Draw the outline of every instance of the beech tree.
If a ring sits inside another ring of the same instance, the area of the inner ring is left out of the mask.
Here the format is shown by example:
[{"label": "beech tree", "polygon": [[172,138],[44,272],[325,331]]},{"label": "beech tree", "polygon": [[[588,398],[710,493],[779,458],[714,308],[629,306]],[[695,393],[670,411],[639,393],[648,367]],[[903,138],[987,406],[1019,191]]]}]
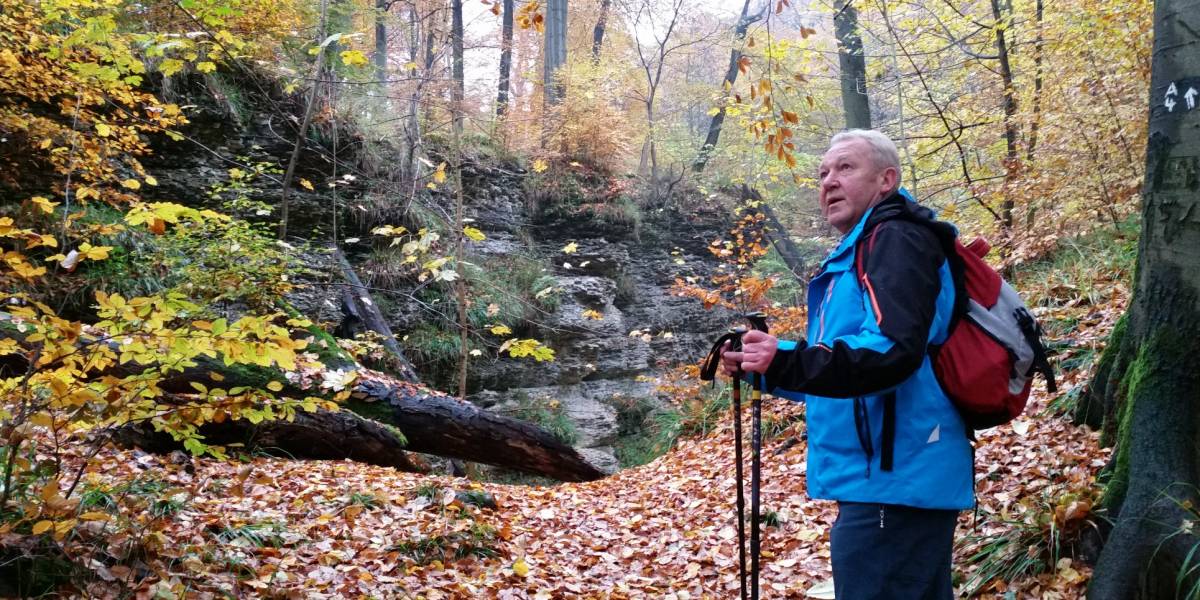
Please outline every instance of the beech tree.
[{"label": "beech tree", "polygon": [[1200,109],[1195,108],[1200,90],[1200,37],[1191,23],[1200,11],[1200,0],[1160,0],[1155,3],[1148,148],[1146,154],[1140,243],[1133,302],[1122,323],[1116,328],[1093,381],[1089,398],[1081,406],[1085,419],[1102,422],[1117,444],[1113,472],[1104,501],[1115,524],[1100,556],[1088,596],[1096,600],[1177,597],[1181,585],[1192,598],[1196,593],[1195,551],[1200,541],[1191,527],[1197,518],[1200,484],[1200,414],[1194,405],[1200,396],[1200,372],[1188,366],[1200,352],[1200,275],[1196,259],[1200,241],[1200,222],[1194,212],[1200,201]]},{"label": "beech tree", "polygon": [[546,103],[551,105],[559,103],[563,97],[563,89],[555,82],[555,74],[559,68],[565,65],[567,57],[567,0],[548,0],[545,17],[545,42],[543,80],[545,99]]},{"label": "beech tree", "polygon": [[502,19],[501,53],[500,57],[497,101],[496,112],[497,116],[503,116],[508,109],[511,74],[514,18],[513,14],[514,8],[514,0],[503,0]]},{"label": "beech tree", "polygon": [[835,10],[834,19],[837,41],[843,104],[847,128],[871,129],[871,117],[866,89],[866,72],[862,41],[858,31],[858,14],[851,0],[837,0],[834,5]]}]

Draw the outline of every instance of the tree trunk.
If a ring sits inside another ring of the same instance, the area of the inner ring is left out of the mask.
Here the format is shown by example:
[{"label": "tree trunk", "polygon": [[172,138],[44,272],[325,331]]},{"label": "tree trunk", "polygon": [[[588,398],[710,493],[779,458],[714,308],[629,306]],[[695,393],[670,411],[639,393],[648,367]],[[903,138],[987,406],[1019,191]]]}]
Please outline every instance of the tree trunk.
[{"label": "tree trunk", "polygon": [[835,12],[834,18],[839,60],[842,100],[847,128],[871,129],[871,118],[866,87],[865,60],[862,43],[858,30],[857,12],[850,0],[836,0],[834,4]]},{"label": "tree trunk", "polygon": [[1007,43],[1006,32],[1012,24],[1011,13],[1006,16],[1001,9],[1000,0],[990,0],[995,24],[995,38],[999,67],[999,72],[1003,86],[1003,102],[1006,149],[1004,164],[1006,173],[1004,183],[1004,198],[1001,208],[1001,222],[1003,234],[1007,245],[1012,236],[1013,212],[1015,205],[1011,185],[1020,168],[1018,142],[1018,125],[1016,121],[1017,103]]},{"label": "tree trunk", "polygon": [[[566,481],[584,481],[602,478],[605,474],[586,461],[576,450],[534,424],[493,413],[461,400],[361,368],[352,389],[352,396],[343,407],[351,412],[298,412],[294,424],[285,421],[263,422],[256,426],[240,420],[202,426],[201,432],[211,441],[252,443],[259,449],[275,448],[298,458],[350,459],[415,471],[423,467],[407,456],[396,456],[400,449],[487,464]],[[118,438],[154,451],[170,451],[181,447],[140,428],[119,431]],[[196,376],[207,381],[207,372],[221,373],[228,385],[254,385],[239,371],[228,370],[216,360]],[[313,393],[288,385],[279,394],[300,397]],[[402,446],[393,432],[377,424],[382,423],[398,428],[404,439]],[[177,377],[169,388],[194,391]]]},{"label": "tree trunk", "polygon": [[[806,286],[808,282],[807,273],[808,266],[804,262],[802,253],[792,240],[788,231],[779,220],[770,204],[764,202],[759,206],[767,220],[767,236],[789,270],[798,281]],[[802,295],[800,299],[802,305],[806,300]]]},{"label": "tree trunk", "polygon": [[[538,426],[481,409],[468,402],[386,378],[367,375],[354,384],[354,395],[382,401],[389,412],[371,411],[372,418],[394,425],[402,431],[407,439],[406,449],[474,462],[478,462],[550,477],[563,481],[584,481],[602,478],[604,474],[588,462],[573,448]],[[349,409],[363,413],[363,404],[350,403]]]},{"label": "tree trunk", "polygon": [[322,0],[317,42],[319,45],[312,73],[312,81],[300,127],[297,132],[294,147],[281,185],[280,218],[277,235],[279,240],[286,239],[289,215],[289,193],[297,162],[303,146],[308,127],[311,122],[317,98],[324,62],[327,7],[327,0]]},{"label": "tree trunk", "polygon": [[565,91],[558,82],[556,76],[557,70],[565,65],[567,56],[566,40],[567,28],[567,0],[547,0],[545,18],[545,41],[543,81],[545,102],[549,105],[557,105],[563,99]]},{"label": "tree trunk", "polygon": [[[1093,600],[1175,598],[1176,573],[1188,560],[1194,568],[1195,557],[1188,554],[1200,541],[1185,525],[1196,520],[1197,487],[1200,483],[1200,413],[1195,405],[1200,395],[1200,371],[1190,367],[1200,352],[1200,270],[1200,220],[1195,213],[1200,201],[1200,111],[1194,108],[1200,89],[1200,38],[1187,20],[1200,13],[1200,0],[1161,0],[1155,3],[1149,130],[1138,263],[1133,300],[1120,335],[1106,352],[1118,356],[1103,361],[1091,388],[1115,395],[1117,434],[1114,472],[1104,496],[1115,525],[1097,564],[1087,596]],[[1194,574],[1183,581],[1185,591],[1195,582]]]},{"label": "tree trunk", "polygon": [[453,124],[456,132],[461,132],[463,124],[462,104],[465,94],[464,53],[464,40],[463,5],[462,0],[451,0],[452,24],[451,36],[452,40],[452,74],[453,82],[451,96],[453,119]]},{"label": "tree trunk", "polygon": [[[399,428],[405,442],[401,443],[394,433],[373,423],[338,413],[296,413],[295,421],[262,422],[256,426],[246,421],[228,420],[203,426],[201,433],[211,441],[247,443],[264,450],[276,449],[292,456],[319,458],[345,458],[408,469],[422,468],[408,457],[397,454],[401,449],[488,464],[569,481],[593,480],[605,476],[574,449],[535,424],[489,412],[470,403],[352,364],[358,374],[345,407],[362,417]],[[297,398],[331,396],[333,392],[299,387],[277,369],[238,364],[229,367],[218,357],[198,357],[190,367],[166,370],[156,385],[163,398],[195,393],[192,382],[210,382],[215,372],[226,387],[263,387],[267,381],[282,382],[278,397]],[[27,342],[21,334],[6,329],[3,335],[16,341],[25,351],[7,355],[0,362],[0,370],[24,372],[28,365],[20,362],[38,354],[38,342]],[[139,444],[144,441],[150,449],[173,450],[181,447],[152,435],[148,424],[127,426],[116,433],[118,438]],[[161,370],[161,365],[127,362],[95,374],[95,378],[132,376]],[[97,342],[117,348],[120,342],[80,339],[82,343]],[[12,321],[8,314],[0,312],[0,321]]]},{"label": "tree trunk", "polygon": [[609,9],[611,4],[611,0],[601,0],[600,13],[596,24],[593,31],[592,57],[594,65],[599,63],[603,40],[605,33]]},{"label": "tree trunk", "polygon": [[[1036,36],[1034,46],[1034,87],[1032,101],[1032,116],[1025,151],[1025,160],[1026,168],[1034,168],[1034,157],[1040,129],[1043,81],[1044,37],[1044,0],[1036,0],[1035,7],[1035,22]],[[1031,200],[1026,207],[1026,229],[1032,229],[1039,205]]]},{"label": "tree trunk", "polygon": [[375,0],[375,50],[373,58],[375,69],[375,78],[382,88],[386,88],[387,74],[387,60],[388,46],[386,20],[389,6],[389,0]]},{"label": "tree trunk", "polygon": [[514,0],[503,0],[503,16],[500,63],[500,71],[498,83],[498,91],[496,113],[497,117],[502,117],[507,110],[509,101],[509,93],[512,64],[512,51],[514,18],[513,14],[514,6]]},{"label": "tree trunk", "polygon": [[[740,198],[742,202],[753,201],[757,203],[757,208],[761,211],[767,222],[763,231],[767,238],[774,247],[789,270],[802,285],[806,286],[808,282],[807,273],[807,267],[803,259],[803,255],[790,237],[788,231],[780,221],[771,206],[763,200],[761,192],[743,183],[740,190]],[[807,300],[802,296],[796,299],[801,305]]]},{"label": "tree trunk", "polygon": [[[404,144],[400,178],[402,183],[415,185],[417,156],[421,141],[420,122],[420,112],[421,96],[429,77],[428,64],[422,76],[410,92],[403,124]],[[413,65],[417,64],[421,53],[422,40],[420,16],[415,5],[409,8],[409,58]],[[417,69],[409,67],[409,75],[417,73]]]},{"label": "tree trunk", "polygon": [[[749,26],[761,18],[770,4],[766,5],[757,15],[748,15],[751,0],[745,0],[739,19],[734,31],[734,40],[727,72],[722,84],[725,96],[727,97],[736,81],[739,71],[739,62],[742,56],[741,48],[745,40]],[[723,100],[717,111],[717,115],[712,116],[705,140],[692,166],[692,170],[697,173],[702,173],[717,144],[726,114],[726,110]]]},{"label": "tree trunk", "polygon": [[[350,411],[317,410],[313,412],[298,411],[293,420],[264,421],[257,424],[241,419],[206,424],[200,427],[200,432],[209,444],[241,444],[247,449],[287,458],[321,460],[350,460],[380,466],[392,467],[402,471],[423,473],[428,471],[428,464],[407,454],[403,437],[387,427]],[[168,434],[156,431],[148,425],[119,427],[112,435],[112,441],[124,447],[137,447],[153,453],[166,453],[184,448]]]}]

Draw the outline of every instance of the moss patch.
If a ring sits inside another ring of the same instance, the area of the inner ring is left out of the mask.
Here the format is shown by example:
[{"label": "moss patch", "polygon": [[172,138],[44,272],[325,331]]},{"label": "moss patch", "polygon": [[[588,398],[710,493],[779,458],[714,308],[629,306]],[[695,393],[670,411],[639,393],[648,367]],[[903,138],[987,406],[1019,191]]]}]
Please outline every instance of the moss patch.
[{"label": "moss patch", "polygon": [[382,401],[369,402],[351,398],[342,404],[342,408],[358,415],[376,422],[393,434],[402,445],[407,445],[407,440],[402,431],[394,425],[395,419],[393,408],[386,402]]},{"label": "moss patch", "polygon": [[[1116,374],[1114,370],[1121,367],[1119,357],[1123,349],[1128,322],[1128,312],[1116,322],[1097,365],[1089,396],[1080,406],[1079,412],[1076,416],[1076,422],[1097,425],[1104,419],[1105,407],[1121,403],[1121,398],[1118,394],[1120,387],[1116,390],[1110,390]],[[1102,427],[1101,446],[1110,447],[1114,442],[1111,427]]]},{"label": "moss patch", "polygon": [[1126,368],[1120,380],[1119,391],[1121,400],[1118,405],[1116,449],[1113,474],[1102,499],[1103,505],[1111,510],[1116,511],[1120,508],[1128,491],[1131,463],[1132,432],[1135,407],[1141,395],[1156,392],[1147,388],[1158,388],[1163,376],[1169,377],[1161,367],[1168,364],[1186,364],[1191,345],[1181,337],[1180,333],[1160,328],[1138,349],[1137,356]]}]

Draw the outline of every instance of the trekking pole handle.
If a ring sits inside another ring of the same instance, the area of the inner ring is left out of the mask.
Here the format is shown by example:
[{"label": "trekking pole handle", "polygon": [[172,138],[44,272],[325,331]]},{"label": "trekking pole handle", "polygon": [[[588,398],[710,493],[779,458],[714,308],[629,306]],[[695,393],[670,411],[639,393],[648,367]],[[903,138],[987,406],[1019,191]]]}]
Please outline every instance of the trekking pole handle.
[{"label": "trekking pole handle", "polygon": [[754,312],[743,315],[745,319],[749,322],[754,330],[761,331],[765,333],[769,333],[769,327],[768,327],[765,314],[761,312]]}]

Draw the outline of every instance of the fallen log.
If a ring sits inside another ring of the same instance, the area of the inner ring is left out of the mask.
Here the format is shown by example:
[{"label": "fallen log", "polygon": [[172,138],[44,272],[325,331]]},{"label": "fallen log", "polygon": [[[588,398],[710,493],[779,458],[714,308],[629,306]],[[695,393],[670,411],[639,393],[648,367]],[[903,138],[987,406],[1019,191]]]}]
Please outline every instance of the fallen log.
[{"label": "fallen log", "polygon": [[397,374],[406,381],[419,382],[414,366],[409,362],[386,321],[375,304],[370,298],[369,292],[359,279],[354,270],[340,249],[334,249],[334,256],[338,264],[343,278],[349,285],[343,288],[342,295],[343,321],[339,326],[339,336],[352,337],[366,329],[377,333],[381,338],[384,348],[391,354],[396,366]]},{"label": "fallen log", "polygon": [[[208,443],[239,443],[271,453],[276,448],[296,458],[344,458],[411,471],[404,450],[486,464],[565,481],[585,481],[603,478],[606,474],[591,464],[573,448],[536,425],[480,409],[474,404],[366,369],[361,369],[342,412],[296,413],[296,422],[265,421],[255,426],[241,420],[205,424],[200,431]],[[183,447],[167,435],[154,433],[148,426],[129,426],[115,439],[154,452],[166,452]],[[240,379],[244,372],[223,372],[221,364],[208,364],[207,369],[223,374],[227,386],[254,384]],[[319,396],[319,392],[287,386],[280,394],[294,397]],[[388,431],[381,423],[397,428],[404,437],[403,445],[386,442]],[[178,378],[171,378],[171,387],[183,382]]]},{"label": "fallen log", "polygon": [[[320,409],[313,412],[298,411],[292,421],[283,420],[265,421],[255,424],[243,419],[204,424],[199,431],[207,443],[219,445],[241,444],[247,448],[273,455],[299,459],[338,460],[348,459],[372,465],[391,467],[408,472],[427,473],[429,466],[406,452],[403,436],[381,424],[348,411],[329,411]],[[112,441],[127,448],[135,446],[152,453],[165,453],[180,449],[182,445],[166,433],[155,431],[148,425],[118,427],[111,436]]]},{"label": "fallen log", "polygon": [[[417,452],[481,463],[567,481],[584,481],[602,478],[605,474],[585,460],[574,448],[560,441],[549,432],[533,424],[483,410],[472,404],[359,366],[359,377],[351,384],[352,400],[345,405],[351,412],[313,413],[298,412],[294,422],[274,421],[254,425],[238,419],[203,425],[201,432],[209,443],[240,443],[269,452],[275,447],[296,458],[345,458],[411,470],[419,468],[403,451]],[[242,365],[227,366],[219,359],[198,357],[194,366],[165,373],[157,386],[167,394],[193,393],[192,382],[209,383],[212,372],[220,375],[224,387],[265,387],[268,382],[287,382],[278,394],[283,397],[332,397],[332,392],[291,383],[279,369]],[[151,451],[181,448],[168,435],[155,436],[149,425],[125,426],[139,431],[120,432],[132,443]],[[159,371],[159,365],[124,364],[91,376],[126,376]],[[380,422],[398,428],[407,442],[388,441]],[[0,328],[0,338],[11,337],[24,346],[30,346],[19,333]],[[24,362],[27,353],[8,355]],[[12,317],[0,312],[0,323]]]},{"label": "fallen log", "polygon": [[605,474],[587,461],[572,447],[559,440],[546,430],[533,424],[484,410],[466,401],[364,370],[353,387],[352,400],[347,408],[398,427],[407,439],[406,449],[492,465],[528,473],[547,476],[563,481],[586,481],[603,478]]}]

